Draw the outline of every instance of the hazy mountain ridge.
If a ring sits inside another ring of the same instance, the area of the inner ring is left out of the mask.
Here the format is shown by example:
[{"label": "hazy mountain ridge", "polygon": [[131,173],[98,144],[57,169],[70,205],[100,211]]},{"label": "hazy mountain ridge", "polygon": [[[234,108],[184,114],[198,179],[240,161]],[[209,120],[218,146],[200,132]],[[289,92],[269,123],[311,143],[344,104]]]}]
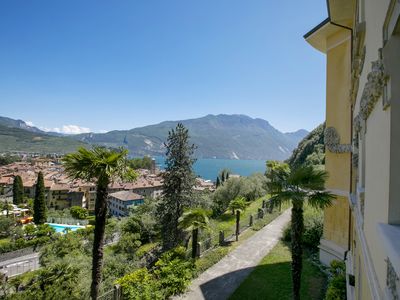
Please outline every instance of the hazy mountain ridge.
[{"label": "hazy mountain ridge", "polygon": [[179,122],[183,123],[189,130],[191,142],[197,145],[196,156],[200,158],[256,159],[272,159],[283,160],[288,158],[298,143],[308,132],[304,130],[300,130],[290,133],[283,133],[273,127],[267,121],[258,118],[254,119],[244,115],[209,115],[200,118],[177,121],[165,121],[158,124],[146,126],[129,130],[116,130],[105,133],[92,133],[66,136],[53,133],[49,133],[28,125],[23,121],[4,117],[0,117],[0,151],[54,152],[62,153],[73,151],[78,147],[87,144],[97,144],[112,147],[118,147],[123,146],[129,149],[131,156],[151,155],[156,156],[165,154],[164,143],[170,130]]},{"label": "hazy mountain ridge", "polygon": [[141,156],[146,154],[153,155],[163,155],[165,151],[163,144],[168,134],[168,131],[175,127],[178,122],[183,123],[189,130],[191,138],[191,142],[197,145],[196,157],[203,158],[258,159],[275,159],[282,160],[288,158],[298,143],[308,132],[304,130],[300,130],[293,133],[283,133],[276,129],[263,119],[254,119],[244,115],[209,115],[200,118],[177,121],[165,121],[158,124],[127,130],[118,130],[100,134],[93,133],[76,135],[72,138],[91,144],[100,144],[113,147],[122,146],[127,147],[132,155],[137,156]]}]

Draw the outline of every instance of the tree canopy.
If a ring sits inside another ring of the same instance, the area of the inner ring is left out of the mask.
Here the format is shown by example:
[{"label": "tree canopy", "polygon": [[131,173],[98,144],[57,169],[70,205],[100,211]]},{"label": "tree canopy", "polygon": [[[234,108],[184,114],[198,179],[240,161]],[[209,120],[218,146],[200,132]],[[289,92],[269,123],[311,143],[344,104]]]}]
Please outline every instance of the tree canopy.
[{"label": "tree canopy", "polygon": [[290,166],[292,168],[296,168],[305,165],[325,165],[325,149],[324,138],[325,122],[316,128],[311,132],[300,142],[298,146],[293,152],[290,158],[286,161]]}]

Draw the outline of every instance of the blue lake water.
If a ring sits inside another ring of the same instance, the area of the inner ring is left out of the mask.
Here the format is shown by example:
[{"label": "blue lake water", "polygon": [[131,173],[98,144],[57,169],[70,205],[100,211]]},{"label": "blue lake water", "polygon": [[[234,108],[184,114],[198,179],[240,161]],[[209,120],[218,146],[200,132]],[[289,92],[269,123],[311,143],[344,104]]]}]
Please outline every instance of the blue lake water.
[{"label": "blue lake water", "polygon": [[[237,174],[243,176],[248,176],[254,173],[264,173],[266,169],[266,160],[242,160],[220,159],[198,159],[193,167],[195,174],[203,178],[215,181],[217,176],[222,169],[229,169],[233,174]],[[155,157],[157,165],[163,170],[165,166],[164,161],[165,157]]]}]

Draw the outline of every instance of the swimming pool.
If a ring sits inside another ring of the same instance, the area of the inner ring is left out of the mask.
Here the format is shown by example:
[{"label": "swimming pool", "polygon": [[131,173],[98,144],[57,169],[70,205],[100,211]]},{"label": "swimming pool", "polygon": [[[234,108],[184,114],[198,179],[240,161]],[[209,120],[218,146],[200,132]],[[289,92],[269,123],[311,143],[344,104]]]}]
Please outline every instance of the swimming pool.
[{"label": "swimming pool", "polygon": [[63,233],[67,232],[69,230],[74,231],[81,228],[85,228],[85,226],[73,225],[60,224],[52,223],[46,223],[50,226],[56,230],[56,232]]}]

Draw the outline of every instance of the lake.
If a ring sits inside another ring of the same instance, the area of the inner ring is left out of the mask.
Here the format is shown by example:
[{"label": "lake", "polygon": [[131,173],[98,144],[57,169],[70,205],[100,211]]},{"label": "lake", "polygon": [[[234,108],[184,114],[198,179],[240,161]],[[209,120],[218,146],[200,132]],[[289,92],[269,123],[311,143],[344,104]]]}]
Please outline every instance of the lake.
[{"label": "lake", "polygon": [[[220,159],[198,159],[193,167],[195,174],[203,178],[215,181],[217,176],[222,169],[229,169],[233,174],[237,174],[243,176],[248,176],[254,173],[264,173],[266,169],[266,160],[242,160]],[[163,170],[165,166],[164,161],[165,157],[155,157],[156,163]]]}]

